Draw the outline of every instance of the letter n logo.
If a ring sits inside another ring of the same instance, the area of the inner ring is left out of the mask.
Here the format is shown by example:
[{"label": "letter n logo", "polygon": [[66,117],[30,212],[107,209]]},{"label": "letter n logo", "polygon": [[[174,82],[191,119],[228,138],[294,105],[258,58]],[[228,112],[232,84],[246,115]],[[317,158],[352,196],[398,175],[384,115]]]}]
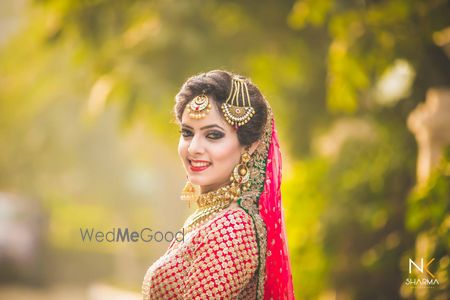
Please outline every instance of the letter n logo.
[{"label": "letter n logo", "polygon": [[[409,260],[409,274],[413,273],[412,272],[412,266],[414,266],[417,270],[423,274],[424,270],[424,265],[423,258],[420,259],[420,266],[414,262],[410,257]],[[425,270],[432,278],[436,278],[435,277],[428,269],[429,265],[433,262],[435,258],[432,258],[425,266]]]}]

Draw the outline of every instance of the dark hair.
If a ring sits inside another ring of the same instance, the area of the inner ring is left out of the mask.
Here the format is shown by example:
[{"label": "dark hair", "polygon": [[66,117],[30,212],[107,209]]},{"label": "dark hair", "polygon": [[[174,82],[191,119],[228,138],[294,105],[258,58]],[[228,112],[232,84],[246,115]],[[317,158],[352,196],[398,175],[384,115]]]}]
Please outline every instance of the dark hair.
[{"label": "dark hair", "polygon": [[230,93],[232,76],[237,76],[241,79],[244,79],[247,85],[250,98],[251,105],[255,110],[254,116],[245,124],[238,127],[237,131],[238,139],[241,145],[247,146],[258,140],[262,135],[266,121],[268,109],[264,97],[256,86],[248,79],[238,75],[222,70],[214,70],[209,72],[190,77],[183,85],[175,98],[176,102],[174,110],[177,121],[181,122],[182,115],[187,104],[195,97],[204,93],[213,101],[221,113],[220,105],[226,101]]}]

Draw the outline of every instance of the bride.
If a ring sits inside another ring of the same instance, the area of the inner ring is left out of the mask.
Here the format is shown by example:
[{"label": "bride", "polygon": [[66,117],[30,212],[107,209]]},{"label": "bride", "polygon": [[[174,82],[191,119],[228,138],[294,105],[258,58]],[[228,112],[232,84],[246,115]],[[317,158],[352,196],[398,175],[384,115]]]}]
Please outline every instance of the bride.
[{"label": "bride", "polygon": [[176,96],[175,114],[181,130],[178,152],[187,174],[187,182],[180,198],[196,202],[198,208],[186,221],[183,227],[185,236],[183,241],[173,240],[166,253],[150,266],[144,278],[142,289],[144,299],[294,299],[292,280],[282,209],[280,188],[281,180],[281,155],[271,108],[257,87],[247,78],[223,70],[215,70],[189,78]]}]

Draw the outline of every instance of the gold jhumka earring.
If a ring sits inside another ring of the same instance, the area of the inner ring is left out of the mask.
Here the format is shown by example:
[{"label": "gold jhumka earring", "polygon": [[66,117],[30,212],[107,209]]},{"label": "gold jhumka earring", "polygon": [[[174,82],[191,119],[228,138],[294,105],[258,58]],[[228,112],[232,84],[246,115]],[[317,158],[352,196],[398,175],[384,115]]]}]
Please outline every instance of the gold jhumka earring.
[{"label": "gold jhumka earring", "polygon": [[235,167],[233,171],[233,175],[230,177],[231,183],[232,186],[236,186],[238,194],[241,194],[242,191],[246,191],[250,186],[250,174],[248,166],[248,162],[250,161],[251,157],[249,153],[247,148],[245,152],[241,155],[241,160],[239,164]]},{"label": "gold jhumka earring", "polygon": [[187,181],[181,193],[181,195],[180,197],[182,201],[188,201],[188,206],[190,207],[191,200],[192,201],[196,202],[198,195],[196,194],[196,190],[193,184],[188,180]]}]

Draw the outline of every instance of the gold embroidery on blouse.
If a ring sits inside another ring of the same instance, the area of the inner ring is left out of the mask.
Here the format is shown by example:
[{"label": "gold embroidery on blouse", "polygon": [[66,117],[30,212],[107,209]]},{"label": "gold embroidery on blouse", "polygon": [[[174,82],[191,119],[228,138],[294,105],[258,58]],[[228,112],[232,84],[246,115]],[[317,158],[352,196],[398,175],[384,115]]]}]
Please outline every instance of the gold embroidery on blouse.
[{"label": "gold embroidery on blouse", "polygon": [[[205,297],[209,299],[214,298],[255,299],[256,295],[255,282],[258,263],[258,252],[255,233],[252,219],[241,209],[237,208],[226,211],[212,220],[208,225],[193,232],[193,237],[186,243],[180,243],[176,247],[172,246],[164,256],[148,269],[143,285],[143,291],[144,299],[193,298],[200,299]],[[186,266],[186,253],[190,253],[190,249],[196,249],[192,253],[192,260]],[[241,223],[231,224],[232,215],[241,217]],[[224,238],[226,236],[231,241],[229,245],[219,242],[218,237]],[[215,235],[220,231],[218,224],[227,229],[223,234]],[[236,235],[236,239],[230,239],[229,227],[233,229],[232,233]],[[216,245],[218,250],[210,252]],[[228,222],[229,226],[224,226],[224,222]],[[213,230],[213,224],[217,225]]]}]

